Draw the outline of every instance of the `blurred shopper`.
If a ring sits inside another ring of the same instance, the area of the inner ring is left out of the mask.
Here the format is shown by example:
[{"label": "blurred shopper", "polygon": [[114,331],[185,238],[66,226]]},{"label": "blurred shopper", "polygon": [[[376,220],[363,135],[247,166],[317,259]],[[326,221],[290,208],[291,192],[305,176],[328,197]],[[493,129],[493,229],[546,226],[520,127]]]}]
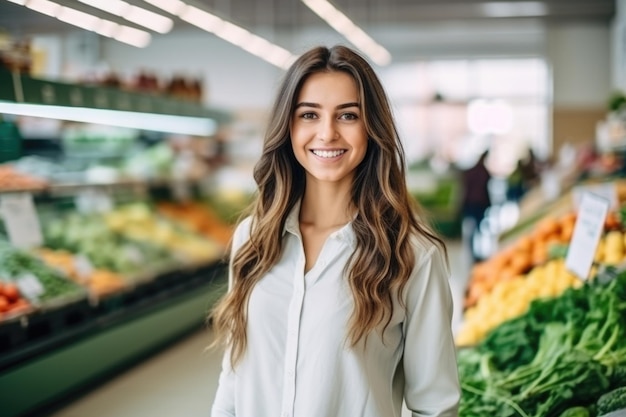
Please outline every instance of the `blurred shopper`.
[{"label": "blurred shopper", "polygon": [[239,224],[233,238],[228,293],[211,315],[218,340],[226,343],[226,353],[211,416],[298,417],[341,416],[377,417],[400,416],[404,399],[413,416],[456,416],[460,392],[451,327],[452,304],[445,244],[417,215],[406,188],[404,155],[386,95],[374,71],[363,58],[344,46],[330,48],[317,47],[301,55],[286,73],[273,107],[260,159],[253,172],[259,191],[250,216]]},{"label": "blurred shopper", "polygon": [[485,164],[488,154],[488,150],[481,154],[477,162],[469,169],[462,171],[462,190],[463,194],[461,202],[461,213],[463,225],[463,238],[469,248],[474,262],[483,260],[483,256],[477,248],[476,243],[480,225],[485,216],[486,211],[491,205],[491,200],[489,190],[489,183],[491,179],[491,175]]},{"label": "blurred shopper", "polygon": [[517,161],[516,167],[513,171],[507,178],[507,200],[519,202],[526,193],[533,188],[540,185],[541,181],[541,173],[546,168],[548,163],[544,163],[539,160],[532,149],[528,149],[528,154]]}]

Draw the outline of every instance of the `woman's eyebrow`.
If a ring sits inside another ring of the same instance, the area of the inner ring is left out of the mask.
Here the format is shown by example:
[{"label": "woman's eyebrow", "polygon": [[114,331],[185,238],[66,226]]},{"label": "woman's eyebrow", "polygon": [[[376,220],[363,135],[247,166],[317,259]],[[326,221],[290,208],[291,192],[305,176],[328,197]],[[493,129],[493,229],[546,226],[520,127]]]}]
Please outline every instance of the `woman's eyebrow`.
[{"label": "woman's eyebrow", "polygon": [[[317,103],[307,102],[301,102],[297,104],[295,108],[306,107],[319,108],[323,107],[321,105]],[[342,109],[352,107],[359,107],[359,103],[357,102],[347,102],[349,103],[344,103],[337,106],[336,105],[336,109]]]}]

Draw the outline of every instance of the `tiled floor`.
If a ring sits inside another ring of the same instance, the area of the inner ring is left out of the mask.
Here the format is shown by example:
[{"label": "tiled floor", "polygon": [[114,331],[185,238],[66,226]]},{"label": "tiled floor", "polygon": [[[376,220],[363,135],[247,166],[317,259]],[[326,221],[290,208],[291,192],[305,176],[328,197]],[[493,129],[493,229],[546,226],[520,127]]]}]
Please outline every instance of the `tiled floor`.
[{"label": "tiled floor", "polygon": [[[205,350],[211,339],[211,332],[207,329],[196,333],[103,384],[49,416],[52,417],[208,417],[217,385],[221,356],[220,352]],[[448,242],[452,277],[450,282],[455,302],[454,329],[458,328],[461,318],[461,302],[468,272],[469,256],[458,241]]]}]

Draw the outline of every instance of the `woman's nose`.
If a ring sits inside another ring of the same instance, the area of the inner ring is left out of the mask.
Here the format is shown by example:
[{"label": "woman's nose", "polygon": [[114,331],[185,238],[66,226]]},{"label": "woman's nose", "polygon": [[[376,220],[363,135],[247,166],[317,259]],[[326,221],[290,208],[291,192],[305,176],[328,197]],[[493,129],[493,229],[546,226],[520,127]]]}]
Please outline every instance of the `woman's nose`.
[{"label": "woman's nose", "polygon": [[320,122],[320,127],[319,138],[324,141],[331,141],[337,139],[338,133],[333,119],[329,120],[328,119]]}]

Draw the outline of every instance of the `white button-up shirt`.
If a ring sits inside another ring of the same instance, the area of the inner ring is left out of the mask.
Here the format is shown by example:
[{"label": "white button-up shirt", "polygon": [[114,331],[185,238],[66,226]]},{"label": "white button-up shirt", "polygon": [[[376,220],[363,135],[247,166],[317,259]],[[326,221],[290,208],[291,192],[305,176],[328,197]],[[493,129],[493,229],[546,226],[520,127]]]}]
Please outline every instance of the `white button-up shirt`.
[{"label": "white button-up shirt", "polygon": [[[315,265],[305,274],[305,257],[298,221],[299,205],[295,205],[286,222],[283,235],[284,249],[280,260],[256,285],[251,294],[248,307],[247,350],[233,371],[227,351],[224,357],[218,388],[212,410],[212,417],[401,417],[403,398],[413,416],[456,416],[460,393],[455,350],[451,328],[452,300],[448,280],[449,272],[442,254],[434,245],[422,238],[415,238],[416,265],[403,293],[406,310],[395,299],[392,319],[382,338],[378,330],[369,335],[365,347],[362,341],[352,348],[347,338],[348,321],[353,309],[353,298],[344,273],[344,267],[355,248],[355,236],[350,224],[331,234],[325,242]],[[249,238],[251,219],[246,219],[237,227],[233,239],[233,254]]]}]

